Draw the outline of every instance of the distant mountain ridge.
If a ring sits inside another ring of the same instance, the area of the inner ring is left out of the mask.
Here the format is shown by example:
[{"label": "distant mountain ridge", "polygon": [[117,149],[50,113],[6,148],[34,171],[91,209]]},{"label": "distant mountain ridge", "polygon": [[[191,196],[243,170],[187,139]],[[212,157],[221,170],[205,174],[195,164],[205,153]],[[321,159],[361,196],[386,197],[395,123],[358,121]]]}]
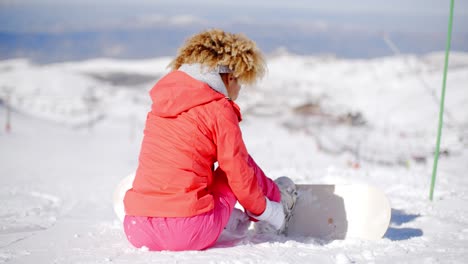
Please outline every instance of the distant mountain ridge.
[{"label": "distant mountain ridge", "polygon": [[[187,37],[207,27],[204,23],[183,24],[172,23],[159,26],[73,32],[41,33],[26,33],[0,32],[0,59],[27,58],[38,63],[46,63],[75,60],[81,60],[98,57],[105,57],[123,59],[139,59],[175,55],[178,48]],[[304,55],[328,54],[344,58],[370,58],[393,55],[395,52],[384,39],[384,35],[393,42],[402,53],[423,54],[430,52],[443,50],[445,46],[445,33],[409,32],[392,32],[388,33],[355,29],[350,29],[314,26],[303,26],[283,24],[255,24],[238,22],[224,28],[233,32],[243,32],[256,41],[262,50],[266,53],[272,53],[279,49],[285,49],[289,52]],[[453,36],[452,43],[452,50],[463,51],[468,51],[468,33],[460,33]]]}]

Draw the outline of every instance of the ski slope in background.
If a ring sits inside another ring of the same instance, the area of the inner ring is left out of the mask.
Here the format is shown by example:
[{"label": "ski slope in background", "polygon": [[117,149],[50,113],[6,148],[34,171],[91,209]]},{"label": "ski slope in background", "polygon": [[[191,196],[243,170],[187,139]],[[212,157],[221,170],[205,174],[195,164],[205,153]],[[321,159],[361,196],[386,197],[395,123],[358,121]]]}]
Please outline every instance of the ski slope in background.
[{"label": "ski slope in background", "polygon": [[[319,241],[308,238],[265,237],[249,232],[247,236],[235,241],[224,241],[212,249],[200,252],[148,252],[130,247],[112,210],[111,198],[113,189],[118,181],[136,168],[144,121],[151,104],[147,92],[166,71],[170,58],[130,61],[102,59],[54,64],[36,65],[22,59],[0,61],[0,226],[0,263],[255,263],[463,263],[468,255],[467,163],[468,157],[468,53],[451,53],[447,90],[445,123],[434,203],[428,201],[429,187],[436,133],[443,62],[443,52],[422,56],[407,55],[366,60],[347,60],[330,57],[306,57],[280,53],[268,58],[269,71],[266,78],[252,87],[244,87],[238,101],[245,119],[241,124],[245,141],[251,154],[270,177],[289,176],[299,183],[369,183],[385,191],[393,207],[391,226],[383,239],[376,241],[351,240],[341,241]],[[3,129],[6,121],[7,104],[12,111],[10,134]]]}]

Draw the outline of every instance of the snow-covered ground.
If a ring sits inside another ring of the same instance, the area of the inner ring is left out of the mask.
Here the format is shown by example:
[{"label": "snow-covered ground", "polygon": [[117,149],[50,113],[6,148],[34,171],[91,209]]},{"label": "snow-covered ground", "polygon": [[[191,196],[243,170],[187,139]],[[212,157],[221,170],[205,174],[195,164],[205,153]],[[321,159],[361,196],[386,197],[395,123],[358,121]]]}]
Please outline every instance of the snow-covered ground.
[{"label": "snow-covered ground", "polygon": [[[168,58],[134,61],[99,59],[89,61],[42,65],[34,65],[25,60],[0,60],[0,263],[318,263],[465,263],[468,256],[468,84],[468,53],[451,53],[447,87],[445,123],[434,201],[430,202],[428,198],[436,135],[443,64],[443,52],[418,57],[410,55],[364,60],[346,60],[329,57],[305,57],[283,54],[268,58],[269,69],[268,76],[254,87],[245,87],[238,102],[244,114],[242,129],[249,151],[271,178],[287,175],[299,183],[369,183],[382,189],[388,195],[392,208],[392,224],[383,239],[375,241],[356,240],[320,241],[309,238],[262,237],[251,231],[235,244],[224,242],[209,250],[198,252],[149,252],[130,246],[113,212],[111,200],[113,190],[119,180],[135,169],[144,122],[150,103],[147,93],[155,81],[167,72]],[[10,107],[11,132],[4,129]]]}]

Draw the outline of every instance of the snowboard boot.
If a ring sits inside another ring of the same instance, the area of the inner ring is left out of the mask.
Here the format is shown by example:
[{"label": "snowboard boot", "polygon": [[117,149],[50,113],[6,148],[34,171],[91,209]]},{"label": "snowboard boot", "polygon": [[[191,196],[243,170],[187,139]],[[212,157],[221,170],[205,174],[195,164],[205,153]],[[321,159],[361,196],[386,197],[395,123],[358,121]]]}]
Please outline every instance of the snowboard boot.
[{"label": "snowboard boot", "polygon": [[245,233],[248,229],[251,222],[250,222],[249,218],[245,212],[237,208],[234,208],[231,214],[227,224],[224,229],[224,231],[229,233],[236,234],[241,234]]},{"label": "snowboard boot", "polygon": [[278,186],[280,190],[281,194],[281,203],[283,207],[285,215],[285,220],[284,225],[280,228],[279,233],[282,234],[286,234],[289,221],[292,216],[293,210],[296,204],[298,194],[296,186],[292,180],[289,177],[283,176],[276,179],[275,182]]},{"label": "snowboard boot", "polygon": [[274,234],[272,233],[281,234],[287,234],[287,229],[289,221],[292,216],[293,210],[296,204],[297,196],[297,191],[296,186],[292,180],[289,177],[283,176],[276,179],[275,182],[280,190],[281,196],[281,204],[283,205],[283,209],[285,214],[285,221],[282,227],[278,231],[270,224],[266,222],[262,221],[256,222],[254,228],[257,233],[267,233]]}]

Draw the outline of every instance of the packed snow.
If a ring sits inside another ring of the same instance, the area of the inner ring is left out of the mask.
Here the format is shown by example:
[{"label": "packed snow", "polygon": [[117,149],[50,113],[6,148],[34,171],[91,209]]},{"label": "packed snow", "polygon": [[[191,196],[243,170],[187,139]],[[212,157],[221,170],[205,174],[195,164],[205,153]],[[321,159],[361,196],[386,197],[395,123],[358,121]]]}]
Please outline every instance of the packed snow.
[{"label": "packed snow", "polygon": [[204,251],[170,252],[153,252],[134,248],[128,243],[112,208],[112,194],[117,182],[136,169],[145,118],[151,104],[148,93],[154,83],[168,71],[169,57],[146,60],[120,60],[102,59],[54,64],[36,65],[24,59],[0,61],[0,263],[338,263],[465,263],[468,256],[468,95],[468,54],[453,52],[450,57],[441,150],[434,201],[428,199],[437,130],[444,53],[435,53],[422,56],[404,55],[366,60],[351,60],[325,56],[312,57],[283,54],[268,57],[269,70],[266,78],[251,87],[243,87],[239,101],[244,118],[241,125],[247,146],[251,154],[272,179],[286,174],[298,183],[368,183],[386,192],[392,207],[392,221],[383,239],[371,241],[354,239],[325,241],[304,237],[266,236],[257,234],[251,229],[245,234],[236,238],[223,236],[215,247]]}]

